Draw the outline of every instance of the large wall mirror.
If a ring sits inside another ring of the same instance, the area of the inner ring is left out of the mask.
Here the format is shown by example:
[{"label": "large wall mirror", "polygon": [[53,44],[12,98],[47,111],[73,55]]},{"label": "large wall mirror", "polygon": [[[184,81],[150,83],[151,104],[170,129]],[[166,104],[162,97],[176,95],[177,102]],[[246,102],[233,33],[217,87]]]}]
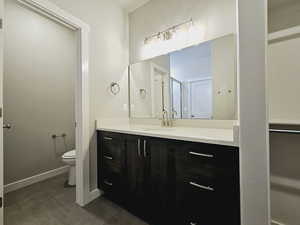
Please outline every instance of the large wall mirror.
[{"label": "large wall mirror", "polygon": [[203,119],[226,120],[236,120],[236,104],[237,100],[236,93],[236,42],[235,35],[232,34],[209,41],[160,56],[130,65],[129,84],[130,118],[161,118],[164,110],[168,111],[173,118],[180,119]]}]

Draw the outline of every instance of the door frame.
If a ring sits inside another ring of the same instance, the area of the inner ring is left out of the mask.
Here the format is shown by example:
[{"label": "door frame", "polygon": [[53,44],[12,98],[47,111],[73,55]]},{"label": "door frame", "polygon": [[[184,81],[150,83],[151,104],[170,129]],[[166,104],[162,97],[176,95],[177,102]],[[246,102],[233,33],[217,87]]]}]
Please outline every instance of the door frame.
[{"label": "door frame", "polygon": [[4,43],[4,30],[3,26],[4,6],[4,0],[0,0],[0,18],[1,22],[0,33],[0,112],[0,162],[0,196],[2,203],[0,210],[0,225],[4,225],[4,206],[3,202],[4,192],[4,173],[3,171],[4,167],[3,162],[4,164],[3,149],[3,67],[4,61],[3,57]]},{"label": "door frame", "polygon": [[[173,88],[173,83],[176,82],[174,83],[179,83],[180,87],[180,112],[181,110],[180,114],[180,118],[176,118],[179,119],[183,119],[183,86],[182,82],[172,77],[170,77],[170,93],[171,91],[170,96],[171,105],[170,109],[171,107],[171,112],[169,113],[173,113],[174,105],[174,101]],[[174,114],[171,116],[175,119]]]},{"label": "door frame", "polygon": [[[155,86],[154,82],[155,78],[155,70],[156,70],[165,75],[170,76],[169,71],[168,71],[164,68],[163,67],[158,65],[155,63],[151,62],[150,65],[150,69],[151,85],[151,94],[152,96],[155,91]],[[152,116],[156,117],[155,112],[156,114],[155,105],[156,105],[155,100],[154,98],[151,98],[152,104]],[[169,103],[169,100],[168,101]]]},{"label": "door frame", "polygon": [[[76,146],[76,202],[82,207],[92,200],[89,188],[90,187],[89,170],[89,141],[90,137],[89,114],[89,33],[90,29],[89,25],[65,11],[60,8],[48,0],[16,0],[21,4],[62,24],[74,30],[78,36],[78,47],[80,54],[78,54],[78,72],[76,76],[75,89],[75,112]],[[1,0],[2,4],[3,0]]]},{"label": "door frame", "polygon": [[[206,81],[210,81],[213,82],[213,78],[211,77],[204,77],[202,78],[188,81],[188,87],[189,103],[189,115],[190,119],[193,119],[192,116],[192,85],[194,83]],[[214,94],[213,88],[213,84],[212,82],[211,98],[212,102],[211,109],[211,117],[209,119],[212,119],[213,115],[213,103],[214,99],[213,92]],[[206,119],[208,118],[200,118],[201,119]],[[196,119],[200,119],[198,118],[196,118]]]}]

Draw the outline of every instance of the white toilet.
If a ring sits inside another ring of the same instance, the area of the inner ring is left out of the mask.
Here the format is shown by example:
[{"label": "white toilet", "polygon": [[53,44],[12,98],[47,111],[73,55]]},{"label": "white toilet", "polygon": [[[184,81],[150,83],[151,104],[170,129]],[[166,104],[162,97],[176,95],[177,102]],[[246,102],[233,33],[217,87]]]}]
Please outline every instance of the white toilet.
[{"label": "white toilet", "polygon": [[70,166],[69,172],[68,183],[69,186],[75,186],[76,184],[76,150],[72,150],[67,152],[62,155],[62,161]]}]

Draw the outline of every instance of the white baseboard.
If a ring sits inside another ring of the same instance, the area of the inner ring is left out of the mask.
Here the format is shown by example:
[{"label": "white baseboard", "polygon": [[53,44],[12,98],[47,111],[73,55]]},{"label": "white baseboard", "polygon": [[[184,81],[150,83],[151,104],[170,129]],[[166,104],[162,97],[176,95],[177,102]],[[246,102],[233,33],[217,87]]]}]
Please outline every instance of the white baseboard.
[{"label": "white baseboard", "polygon": [[8,193],[30,185],[47,179],[51,178],[64,173],[68,172],[69,168],[69,166],[64,166],[59,168],[45,172],[31,177],[27,178],[11,183],[4,186],[4,193]]},{"label": "white baseboard", "polygon": [[96,199],[104,193],[100,190],[96,188],[97,189],[93,189],[95,190],[90,191],[88,198],[88,200],[85,204],[85,205],[91,202]]},{"label": "white baseboard", "polygon": [[271,225],[287,225],[280,222],[273,220],[272,221]]}]

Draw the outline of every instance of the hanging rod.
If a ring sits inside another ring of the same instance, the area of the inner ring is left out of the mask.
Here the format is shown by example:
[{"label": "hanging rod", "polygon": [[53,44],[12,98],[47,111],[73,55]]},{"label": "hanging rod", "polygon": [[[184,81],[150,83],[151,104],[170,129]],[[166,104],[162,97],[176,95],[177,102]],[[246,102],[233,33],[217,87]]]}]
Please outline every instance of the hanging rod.
[{"label": "hanging rod", "polygon": [[300,130],[295,130],[281,129],[269,129],[270,132],[277,133],[285,133],[296,134],[300,134]]}]

